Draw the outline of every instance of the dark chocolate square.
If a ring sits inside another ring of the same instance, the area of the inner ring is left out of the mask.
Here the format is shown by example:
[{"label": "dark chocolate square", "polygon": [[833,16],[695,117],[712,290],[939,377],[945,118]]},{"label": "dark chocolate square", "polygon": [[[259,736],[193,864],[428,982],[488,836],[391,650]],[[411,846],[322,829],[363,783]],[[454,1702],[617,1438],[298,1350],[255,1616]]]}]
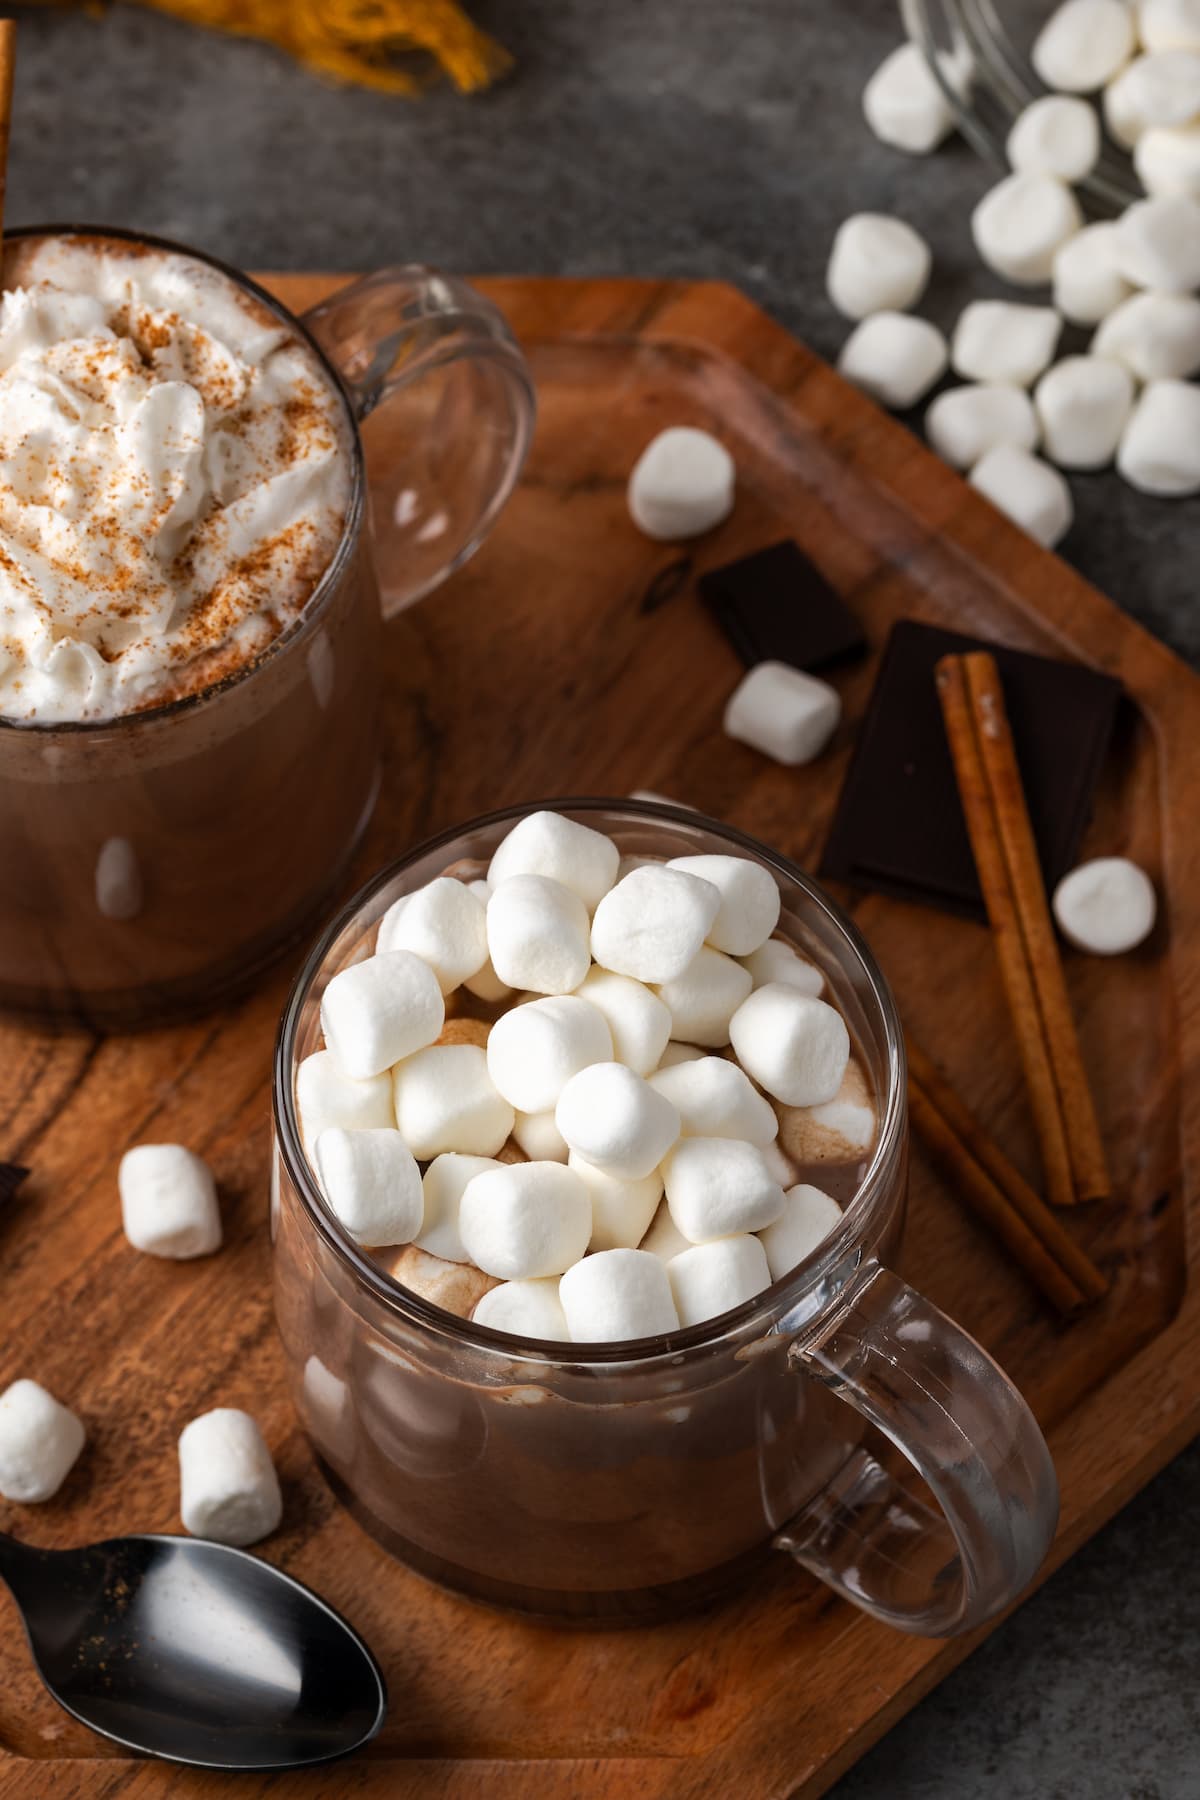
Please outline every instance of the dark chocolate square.
[{"label": "dark chocolate square", "polygon": [[1044,878],[1050,890],[1075,862],[1121,693],[1120,682],[1082,666],[1019,651],[904,619],[891,631],[825,848],[821,875],[983,918],[984,910],[935,687],[934,666],[944,654],[991,649],[999,669]]},{"label": "dark chocolate square", "polygon": [[697,585],[703,599],[748,667],[766,660],[778,660],[803,670],[819,669],[861,653],[867,644],[860,624],[820,572],[789,539],[702,575]]}]

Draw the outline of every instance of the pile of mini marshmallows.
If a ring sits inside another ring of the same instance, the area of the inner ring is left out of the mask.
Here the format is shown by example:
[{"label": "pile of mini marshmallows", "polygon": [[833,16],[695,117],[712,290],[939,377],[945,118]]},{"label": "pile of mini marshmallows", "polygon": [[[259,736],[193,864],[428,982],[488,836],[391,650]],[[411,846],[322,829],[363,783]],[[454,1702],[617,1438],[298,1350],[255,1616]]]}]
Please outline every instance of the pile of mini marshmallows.
[{"label": "pile of mini marshmallows", "polygon": [[[987,267],[1018,289],[1051,287],[1052,305],[987,299],[966,306],[948,343],[933,323],[909,315],[927,287],[931,252],[917,232],[898,218],[864,213],[846,220],[835,237],[827,277],[830,298],[856,325],[840,356],[841,372],[884,404],[903,411],[919,402],[950,367],[966,383],[938,395],[925,413],[930,445],[1040,543],[1056,544],[1072,523],[1071,491],[1057,470],[1096,470],[1113,462],[1129,484],[1150,495],[1183,496],[1200,491],[1200,352],[1200,47],[1200,0],[1068,0],[1050,15],[1032,50],[1033,65],[1050,92],[1027,106],[1011,128],[1007,146],[1012,172],[983,196],[970,218],[974,246]],[[953,112],[918,47],[910,43],[886,58],[862,96],[867,123],[882,141],[911,153],[930,153],[953,128]],[[1131,152],[1146,195],[1115,220],[1086,224],[1072,187],[1094,169],[1101,150],[1101,116],[1086,95],[1097,93],[1109,136]],[[1095,330],[1086,354],[1054,359],[1064,320]],[[970,66],[947,56],[941,67],[953,85],[966,92]]]},{"label": "pile of mini marshmallows", "polygon": [[[711,1319],[746,1301],[797,1265],[838,1221],[837,1203],[812,1185],[787,1185],[796,1173],[778,1148],[779,1117],[765,1094],[790,1108],[836,1107],[851,1065],[849,1033],[840,1012],[820,998],[822,975],[773,934],[781,911],[777,884],[757,862],[720,854],[623,863],[610,837],[548,810],[524,817],[496,849],[485,882],[442,876],[396,902],[380,920],[374,954],[339,971],[325,987],[320,1014],[326,1047],[301,1062],[295,1088],[304,1141],[326,1201],[352,1239],[374,1252],[395,1277],[486,1326],[536,1339],[604,1343],[652,1336]],[[511,1002],[492,1024],[454,1018],[444,1031],[445,998],[460,986],[487,1003]]]}]

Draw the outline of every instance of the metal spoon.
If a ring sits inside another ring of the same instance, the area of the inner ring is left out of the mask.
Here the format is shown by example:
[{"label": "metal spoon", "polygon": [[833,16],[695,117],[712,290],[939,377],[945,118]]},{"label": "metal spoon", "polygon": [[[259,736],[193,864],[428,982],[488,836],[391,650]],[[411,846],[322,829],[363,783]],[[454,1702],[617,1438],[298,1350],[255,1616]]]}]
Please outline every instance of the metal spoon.
[{"label": "metal spoon", "polygon": [[0,1532],[0,1574],[20,1608],[36,1667],[51,1695],[82,1724],[132,1750],[203,1767],[246,1770],[276,1769],[329,1760],[360,1748],[378,1732],[386,1712],[386,1684],[371,1651],[341,1617],[302,1584],[243,1551],[201,1540],[151,1535],[126,1537],[64,1552],[29,1547]]}]

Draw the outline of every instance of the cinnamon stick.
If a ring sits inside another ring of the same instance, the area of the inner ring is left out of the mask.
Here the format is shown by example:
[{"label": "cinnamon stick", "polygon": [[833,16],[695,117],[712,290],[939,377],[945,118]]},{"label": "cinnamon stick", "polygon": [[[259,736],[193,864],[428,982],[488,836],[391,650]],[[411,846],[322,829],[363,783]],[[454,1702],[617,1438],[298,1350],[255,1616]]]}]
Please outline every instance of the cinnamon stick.
[{"label": "cinnamon stick", "polygon": [[0,252],[2,248],[7,178],[7,168],[16,47],[16,22],[4,18],[0,22]]}]

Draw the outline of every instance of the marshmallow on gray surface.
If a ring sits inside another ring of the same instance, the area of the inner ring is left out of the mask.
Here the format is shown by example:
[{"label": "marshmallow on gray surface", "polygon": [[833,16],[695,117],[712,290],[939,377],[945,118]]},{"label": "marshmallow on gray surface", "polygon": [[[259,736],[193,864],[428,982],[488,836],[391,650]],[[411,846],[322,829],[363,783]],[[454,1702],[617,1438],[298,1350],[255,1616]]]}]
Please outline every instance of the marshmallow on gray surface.
[{"label": "marshmallow on gray surface", "polygon": [[1179,194],[1156,196],[1131,204],[1114,224],[1114,252],[1118,268],[1127,281],[1140,288],[1164,292],[1186,292],[1200,286],[1200,201]]},{"label": "marshmallow on gray surface", "polygon": [[560,814],[545,810],[525,816],[510,830],[493,855],[488,878],[492,888],[516,875],[539,875],[558,882],[580,897],[590,913],[617,879],[619,853],[613,841],[604,834]]},{"label": "marshmallow on gray surface", "polygon": [[1057,884],[1052,901],[1054,915],[1063,934],[1077,948],[1099,955],[1116,955],[1132,949],[1149,937],[1156,920],[1156,894],[1151,880],[1139,866],[1124,857],[1106,857],[1092,860],[1073,869]]},{"label": "marshmallow on gray surface", "polygon": [[672,1220],[680,1232],[694,1244],[745,1232],[755,1232],[771,1224],[783,1211],[785,1194],[770,1172],[760,1148],[745,1141],[710,1137],[682,1137],[667,1159],[663,1169],[664,1186]]},{"label": "marshmallow on gray surface", "polygon": [[612,1060],[613,1046],[608,1024],[597,1008],[576,995],[549,997],[515,1007],[500,1016],[491,1028],[486,1050],[489,1072],[494,1086],[517,1111],[528,1113],[552,1111],[568,1079],[590,1064]]},{"label": "marshmallow on gray surface", "polygon": [[551,1277],[503,1282],[482,1296],[471,1315],[474,1322],[492,1329],[527,1338],[569,1342],[569,1331],[559,1296],[559,1280]]},{"label": "marshmallow on gray surface", "polygon": [[944,373],[948,361],[947,343],[941,332],[927,320],[892,310],[876,312],[861,321],[844,344],[837,363],[840,374],[880,404],[897,411],[905,411],[920,400]]},{"label": "marshmallow on gray surface", "polygon": [[[881,142],[914,154],[925,154],[936,148],[953,128],[956,115],[919,47],[910,42],[894,50],[874,72],[862,95],[863,112],[870,129]],[[966,86],[962,71],[956,71],[949,58],[942,58],[942,67],[956,84]]]},{"label": "marshmallow on gray surface", "polygon": [[771,1284],[771,1276],[765,1251],[755,1235],[739,1234],[689,1247],[667,1262],[667,1275],[681,1326],[688,1327],[722,1315],[758,1294]]},{"label": "marshmallow on gray surface", "polygon": [[752,978],[741,962],[705,945],[680,976],[659,986],[656,992],[671,1012],[671,1037],[705,1047],[720,1048],[729,1042],[729,1024],[733,1014],[752,990]]},{"label": "marshmallow on gray surface", "polygon": [[655,1255],[662,1262],[667,1263],[676,1255],[692,1247],[691,1241],[683,1236],[672,1219],[668,1204],[664,1198],[660,1203],[648,1229],[639,1246],[644,1252]]},{"label": "marshmallow on gray surface", "polygon": [[1138,27],[1142,42],[1149,51],[1183,48],[1200,49],[1200,0],[1140,0],[1138,12]]},{"label": "marshmallow on gray surface", "polygon": [[1136,174],[1150,196],[1179,195],[1200,198],[1200,127],[1190,126],[1149,128],[1139,139],[1133,157]]},{"label": "marshmallow on gray surface", "polygon": [[439,1155],[430,1162],[422,1180],[423,1216],[419,1231],[413,1238],[417,1248],[434,1257],[457,1264],[469,1261],[469,1254],[463,1244],[459,1227],[459,1216],[462,1196],[469,1182],[476,1176],[504,1166],[492,1158],[451,1152]]},{"label": "marshmallow on gray surface", "polygon": [[239,1547],[251,1545],[277,1529],[282,1517],[282,1497],[276,1472],[258,1425],[250,1415],[237,1409],[217,1408],[191,1421],[180,1435],[178,1447],[181,1484],[181,1519],[188,1534]]},{"label": "marshmallow on gray surface", "polygon": [[497,1090],[489,1074],[488,1055],[483,1048],[468,1043],[431,1046],[402,1061],[393,1071],[393,1089],[397,1128],[414,1156],[424,1161],[445,1152],[457,1152],[494,1157],[509,1137],[514,1123],[514,1108]]},{"label": "marshmallow on gray surface", "polygon": [[991,189],[975,207],[970,221],[976,249],[986,266],[1015,285],[1038,285],[1050,281],[1056,252],[1082,225],[1082,216],[1070,188],[1050,174],[1011,174]]},{"label": "marshmallow on gray surface", "polygon": [[348,1131],[333,1127],[321,1133],[316,1142],[315,1158],[323,1192],[335,1215],[355,1242],[369,1246],[390,1246],[411,1241],[421,1231],[424,1212],[421,1176],[413,1154],[398,1130],[385,1128]]},{"label": "marshmallow on gray surface", "polygon": [[656,1170],[638,1180],[611,1176],[572,1151],[568,1164],[587,1186],[592,1206],[592,1229],[588,1248],[593,1251],[622,1247],[637,1247],[645,1235],[662,1197],[662,1179]]},{"label": "marshmallow on gray surface", "polygon": [[768,870],[748,858],[717,854],[704,854],[672,858],[667,866],[681,870],[711,882],[720,891],[721,903],[708,935],[708,942],[713,948],[739,957],[751,954],[764,944],[778,923],[781,901],[777,883]]},{"label": "marshmallow on gray surface", "polygon": [[690,427],[672,427],[657,435],[641,454],[630,476],[626,498],[633,522],[646,535],[658,541],[682,540],[701,535],[723,522],[732,510],[734,500],[735,466],[727,449],[712,434]]},{"label": "marshmallow on gray surface", "polygon": [[816,966],[802,957],[787,943],[773,938],[741,960],[751,975],[755,988],[777,981],[797,987],[801,991],[816,996],[820,995],[824,986],[824,977]]},{"label": "marshmallow on gray surface", "polygon": [[826,747],[841,718],[841,702],[837,691],[826,682],[783,663],[767,659],[748,670],[727,702],[723,723],[724,733],[786,766],[800,766],[813,760]]},{"label": "marshmallow on gray surface", "polygon": [[744,1140],[765,1148],[778,1134],[778,1120],[774,1110],[738,1064],[725,1058],[708,1056],[656,1071],[649,1084],[675,1107],[679,1117],[682,1136],[708,1136]]},{"label": "marshmallow on gray surface", "polygon": [[401,1059],[432,1043],[442,1030],[445,1017],[444,1001],[436,975],[422,959],[404,950],[377,955],[342,970],[329,981],[321,1003],[320,1016],[326,1044],[342,1071],[354,1080],[366,1080],[383,1072]]},{"label": "marshmallow on gray surface", "polygon": [[828,295],[836,308],[846,316],[856,321],[883,310],[903,311],[918,302],[930,278],[931,254],[923,238],[906,222],[884,214],[864,213],[847,218],[836,231],[826,277]]},{"label": "marshmallow on gray surface", "polygon": [[955,372],[966,379],[981,382],[1009,382],[1027,388],[1051,362],[1063,323],[1054,308],[995,300],[971,302],[959,316],[951,344],[951,361]]},{"label": "marshmallow on gray surface", "polygon": [[1073,521],[1073,507],[1068,486],[1058,471],[1036,457],[1013,446],[1000,446],[985,455],[970,474],[969,483],[1030,536],[1047,548],[1052,548],[1065,534]]},{"label": "marshmallow on gray surface", "polygon": [[510,986],[552,996],[571,993],[584,979],[590,965],[588,908],[575,892],[554,879],[535,874],[517,874],[494,886],[486,911],[488,948],[495,975]]},{"label": "marshmallow on gray surface", "polygon": [[572,1342],[615,1342],[658,1335],[679,1328],[665,1265],[653,1255],[636,1249],[618,1248],[592,1254],[565,1271],[558,1288]]},{"label": "marshmallow on gray surface", "polygon": [[1098,355],[1068,357],[1055,365],[1040,379],[1034,397],[1046,456],[1061,468],[1086,470],[1099,469],[1112,461],[1134,401],[1134,383],[1124,364]]},{"label": "marshmallow on gray surface", "polygon": [[449,877],[439,877],[414,892],[400,897],[384,914],[379,925],[376,946],[378,953],[405,949],[420,957],[433,971],[445,996],[482,969],[488,956],[485,906],[466,884]]},{"label": "marshmallow on gray surface", "polygon": [[1071,322],[1081,325],[1097,324],[1127,300],[1133,290],[1118,268],[1116,257],[1116,231],[1112,222],[1102,221],[1088,225],[1061,246],[1055,256],[1053,270],[1053,295],[1055,307]]},{"label": "marshmallow on gray surface", "polygon": [[534,1113],[516,1112],[511,1137],[531,1161],[555,1161],[564,1162],[568,1160],[568,1148],[557,1127],[553,1108]]},{"label": "marshmallow on gray surface", "polygon": [[1190,294],[1143,293],[1134,295],[1109,314],[1096,333],[1091,346],[1092,355],[1111,358],[1123,363],[1140,382],[1186,377],[1200,372],[1200,299]]},{"label": "marshmallow on gray surface", "polygon": [[587,1187],[574,1171],[556,1162],[526,1162],[498,1167],[475,1177],[467,1186],[460,1203],[459,1228],[464,1247],[479,1269],[504,1281],[559,1275],[585,1254],[591,1233],[591,1205]]},{"label": "marshmallow on gray surface", "polygon": [[787,1191],[782,1216],[761,1232],[761,1241],[766,1254],[772,1280],[778,1280],[787,1275],[828,1237],[841,1219],[841,1210],[836,1201],[814,1186],[801,1183]]},{"label": "marshmallow on gray surface", "polygon": [[0,1496],[19,1503],[39,1503],[50,1499],[61,1486],[84,1446],[85,1432],[80,1420],[37,1382],[26,1378],[15,1380],[0,1396]]},{"label": "marshmallow on gray surface", "polygon": [[212,1254],[222,1245],[222,1231],[214,1179],[205,1162],[181,1145],[144,1143],[124,1153],[117,1173],[123,1226],[128,1241],[138,1250],[164,1258],[182,1260]]},{"label": "marshmallow on gray surface", "polygon": [[657,1067],[671,1034],[671,1015],[663,1000],[641,982],[594,965],[577,991],[579,996],[597,1008],[607,1021],[612,1039],[612,1058],[626,1065],[639,1075],[646,1075]]},{"label": "marshmallow on gray surface", "polygon": [[661,864],[647,863],[632,869],[599,903],[592,923],[591,954],[603,968],[649,983],[666,982],[683,973],[701,948],[721,906],[721,892],[708,881]]},{"label": "marshmallow on gray surface", "polygon": [[387,1127],[395,1124],[390,1076],[385,1072],[361,1081],[352,1079],[343,1072],[331,1051],[323,1050],[313,1053],[301,1062],[296,1071],[296,1102],[304,1143],[309,1152],[322,1131],[334,1126],[346,1129],[363,1129]]},{"label": "marshmallow on gray surface", "polygon": [[1006,147],[1009,163],[1016,173],[1050,175],[1068,183],[1079,181],[1093,169],[1100,153],[1100,130],[1096,113],[1091,105],[1077,98],[1060,95],[1047,95],[1036,100],[1022,110],[1009,132]]},{"label": "marshmallow on gray surface", "polygon": [[1064,93],[1087,93],[1097,90],[1114,77],[1134,51],[1136,40],[1134,12],[1125,0],[1064,0],[1043,26],[1032,47],[1031,58],[1035,70],[1046,86]]},{"label": "marshmallow on gray surface", "polygon": [[1191,383],[1178,380],[1155,380],[1143,389],[1122,437],[1117,456],[1117,468],[1124,479],[1141,492],[1162,496],[1184,496],[1200,491],[1200,388]]},{"label": "marshmallow on gray surface", "polygon": [[933,400],[925,416],[926,437],[935,452],[954,467],[965,471],[974,465],[986,452],[1000,444],[1014,444],[1023,449],[1034,450],[1039,437],[1035,411],[1026,391],[1010,383],[968,384],[948,390]]},{"label": "marshmallow on gray surface", "polygon": [[826,1003],[783,983],[772,983],[754,991],[735,1014],[731,1026],[731,1043],[744,1071],[775,1098],[793,1106],[811,1106],[833,1099],[841,1084],[850,1055],[849,1033],[840,1012]]},{"label": "marshmallow on gray surface", "polygon": [[1105,90],[1103,104],[1105,121],[1110,134],[1125,148],[1132,149],[1146,129],[1187,125],[1200,116],[1200,55],[1194,50],[1176,48],[1144,54],[1128,64]]},{"label": "marshmallow on gray surface", "polygon": [[619,1062],[598,1062],[578,1072],[563,1088],[555,1112],[557,1127],[572,1152],[610,1174],[626,1180],[641,1180],[653,1171],[679,1136],[680,1119],[677,1110],[664,1095]]}]

